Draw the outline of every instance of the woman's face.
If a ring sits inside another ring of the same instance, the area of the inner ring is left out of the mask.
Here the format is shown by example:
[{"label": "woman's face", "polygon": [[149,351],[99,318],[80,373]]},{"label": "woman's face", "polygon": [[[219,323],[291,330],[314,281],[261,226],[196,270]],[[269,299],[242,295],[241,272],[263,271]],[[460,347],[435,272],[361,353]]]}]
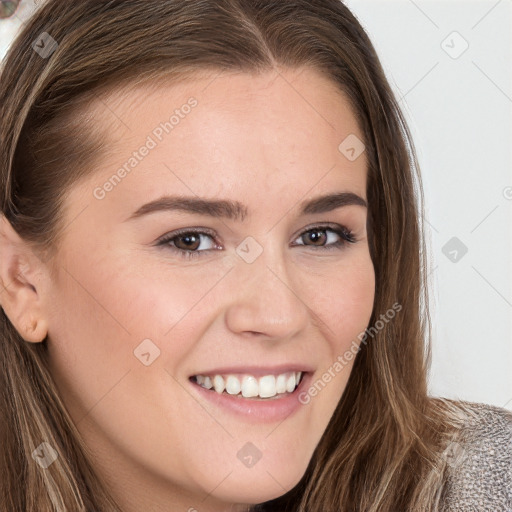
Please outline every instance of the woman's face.
[{"label": "woman's face", "polygon": [[[345,99],[329,81],[309,69],[253,76],[246,74],[207,75],[155,89],[142,88],[97,101],[92,111],[98,126],[105,129],[107,151],[99,157],[94,173],[73,187],[66,199],[64,240],[54,261],[57,277],[48,283],[45,296],[51,369],[77,426],[94,455],[95,468],[106,480],[125,511],[154,510],[232,511],[282,495],[299,482],[344,390],[354,361],[345,355],[354,349],[371,316],[375,284],[366,231],[367,207],[342,196],[304,207],[322,196],[351,193],[366,201],[366,160],[358,145],[362,135]],[[195,375],[222,376],[230,391],[222,395],[190,381]],[[307,372],[296,392],[282,394],[283,386],[294,387],[292,372]],[[356,243],[345,242],[343,229],[351,231]],[[271,395],[279,391],[278,398],[254,398],[251,393]],[[241,383],[247,397],[234,397]]]}]

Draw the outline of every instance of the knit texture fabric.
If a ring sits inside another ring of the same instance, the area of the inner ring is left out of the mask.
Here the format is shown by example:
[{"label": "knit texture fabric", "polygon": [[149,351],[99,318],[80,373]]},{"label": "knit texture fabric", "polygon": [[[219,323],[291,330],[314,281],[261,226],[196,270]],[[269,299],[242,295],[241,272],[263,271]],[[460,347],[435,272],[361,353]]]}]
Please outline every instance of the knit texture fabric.
[{"label": "knit texture fabric", "polygon": [[463,406],[464,425],[449,447],[448,455],[449,467],[443,512],[512,512],[512,412],[502,408],[480,403],[462,402]]}]

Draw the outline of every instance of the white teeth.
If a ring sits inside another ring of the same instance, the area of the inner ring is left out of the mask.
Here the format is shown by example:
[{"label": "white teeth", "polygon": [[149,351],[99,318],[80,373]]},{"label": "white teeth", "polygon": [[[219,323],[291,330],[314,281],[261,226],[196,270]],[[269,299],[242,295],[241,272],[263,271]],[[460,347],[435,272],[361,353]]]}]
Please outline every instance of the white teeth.
[{"label": "white teeth", "polygon": [[215,375],[214,379],[213,380],[213,384],[216,392],[221,393],[225,390],[225,385],[223,377],[219,375]]},{"label": "white teeth", "polygon": [[270,375],[259,378],[259,396],[263,398],[271,397],[276,395],[276,383],[274,375]]},{"label": "white teeth", "polygon": [[234,395],[240,394],[241,386],[239,379],[231,375],[227,377],[226,384],[226,389],[227,393]]},{"label": "white teeth", "polygon": [[259,387],[258,382],[256,378],[252,376],[244,376],[242,383],[241,389],[243,397],[254,397],[258,396],[259,391]]},{"label": "white teeth", "polygon": [[285,393],[287,389],[286,390],[287,386],[286,387],[287,380],[286,375],[282,374],[277,377],[276,382],[276,392],[279,393]]},{"label": "white teeth", "polygon": [[302,376],[302,372],[289,372],[279,375],[266,375],[258,379],[251,375],[238,376],[236,375],[217,375],[211,376],[199,375],[195,376],[196,382],[204,388],[209,389],[213,387],[216,392],[221,394],[225,391],[231,395],[240,395],[246,398],[256,397],[265,398],[271,398],[279,394],[292,393],[296,388]]},{"label": "white teeth", "polygon": [[288,378],[287,383],[287,391],[292,393],[295,388],[296,382],[296,378],[295,374],[293,374]]}]

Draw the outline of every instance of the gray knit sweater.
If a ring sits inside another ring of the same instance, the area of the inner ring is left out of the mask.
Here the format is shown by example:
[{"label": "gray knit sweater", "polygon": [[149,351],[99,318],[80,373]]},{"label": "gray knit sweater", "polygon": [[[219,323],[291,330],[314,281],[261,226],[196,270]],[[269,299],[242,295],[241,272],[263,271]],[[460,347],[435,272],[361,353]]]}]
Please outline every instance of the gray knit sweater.
[{"label": "gray knit sweater", "polygon": [[450,461],[443,512],[512,512],[512,412],[505,409],[484,404],[463,402],[466,406],[464,425],[459,435],[452,443],[449,457]]}]

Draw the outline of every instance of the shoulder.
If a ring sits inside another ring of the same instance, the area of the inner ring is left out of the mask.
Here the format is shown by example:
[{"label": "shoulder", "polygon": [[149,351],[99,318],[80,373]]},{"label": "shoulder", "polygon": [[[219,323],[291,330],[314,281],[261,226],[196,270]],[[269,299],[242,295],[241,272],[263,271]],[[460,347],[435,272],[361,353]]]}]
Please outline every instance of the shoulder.
[{"label": "shoulder", "polygon": [[452,440],[446,456],[448,461],[444,512],[490,511],[497,512],[512,512],[512,412],[502,408],[486,404],[460,401],[453,401],[461,421],[459,430]]}]

